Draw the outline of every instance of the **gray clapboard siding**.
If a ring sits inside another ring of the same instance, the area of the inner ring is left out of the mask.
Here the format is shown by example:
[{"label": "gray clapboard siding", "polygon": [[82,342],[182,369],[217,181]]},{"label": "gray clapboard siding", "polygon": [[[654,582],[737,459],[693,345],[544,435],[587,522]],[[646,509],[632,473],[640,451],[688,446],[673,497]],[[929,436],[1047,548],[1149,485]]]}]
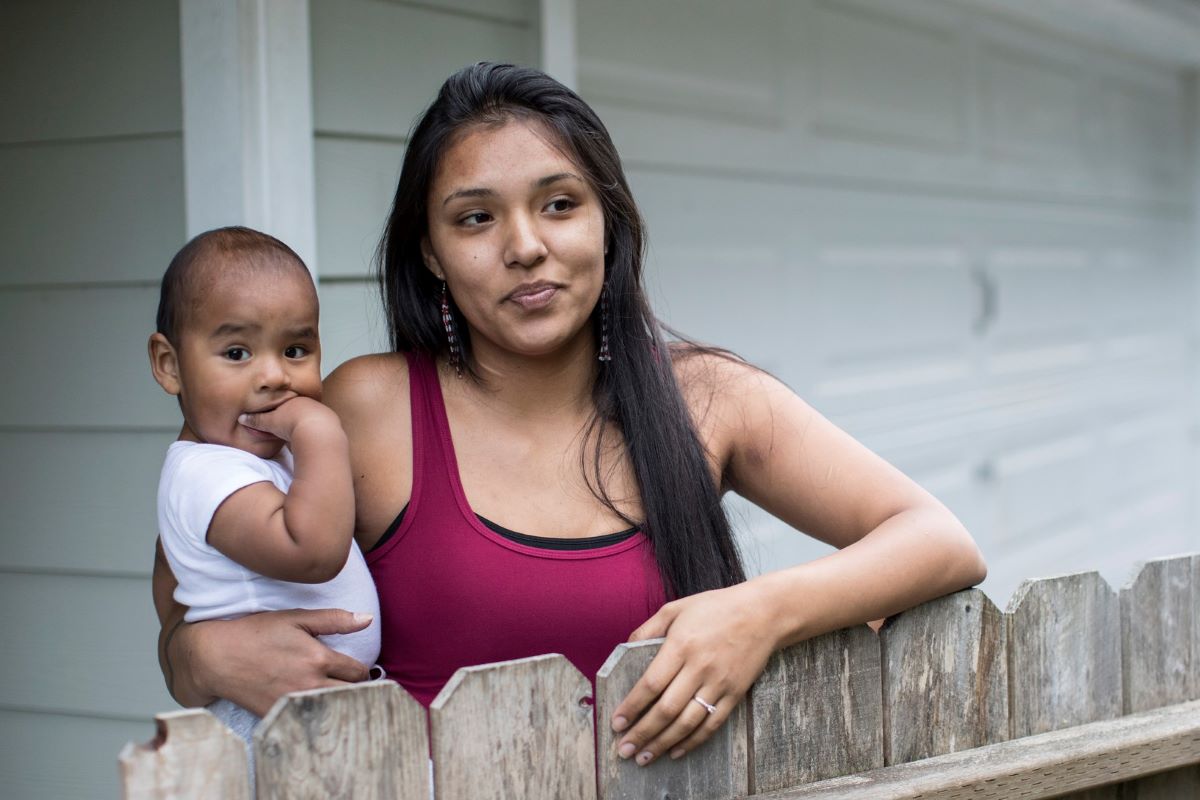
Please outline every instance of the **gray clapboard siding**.
[{"label": "gray clapboard siding", "polygon": [[120,753],[118,759],[123,797],[127,800],[168,800],[179,797],[209,797],[227,800],[252,800],[248,780],[248,763],[245,742],[206,711],[197,708],[156,715],[156,738],[145,745],[130,743]]},{"label": "gray clapboard siding", "polygon": [[536,59],[535,38],[529,24],[454,14],[423,7],[364,0],[312,0],[311,11],[314,115],[315,130],[320,134],[341,133],[397,139],[406,136],[417,114],[431,101],[444,78],[459,67],[480,60],[498,60],[531,63]]},{"label": "gray clapboard siding", "polygon": [[775,654],[751,691],[751,766],[753,791],[760,793],[883,767],[880,649],[877,635],[865,625],[837,631],[794,645]]},{"label": "gray clapboard siding", "polygon": [[[720,45],[713,46],[713,28],[683,24],[669,0],[635,3],[579,2],[580,87],[617,137],[624,159],[696,170],[720,168],[777,175],[839,175],[876,184],[897,180],[933,186],[980,187],[1130,200],[1188,202],[1186,176],[1165,174],[1162,166],[1184,145],[1186,84],[1177,70],[1154,66],[945,4],[837,2],[766,4],[727,20],[708,2],[693,15],[722,19]],[[748,96],[777,115],[745,113]],[[1046,153],[1081,152],[1085,158],[1047,158]],[[1007,121],[1034,117],[1039,125],[1010,125]],[[749,48],[725,46],[743,38],[755,40]],[[654,41],[652,48],[626,46],[631,41]],[[739,59],[732,67],[721,56],[726,52]]]},{"label": "gray clapboard siding", "polygon": [[6,510],[6,522],[0,534],[0,570],[105,573],[149,576],[152,567],[154,539],[157,533],[156,496],[158,477],[166,448],[176,436],[174,428],[155,432],[0,431],[0,506]]},{"label": "gray clapboard siding", "polygon": [[5,176],[0,198],[0,285],[76,283],[99,284],[110,281],[157,281],[184,238],[182,142],[178,133],[149,138],[0,146],[0,174]]},{"label": "gray clapboard siding", "polygon": [[[65,289],[52,291],[32,290],[0,292],[0,336],[22,346],[8,348],[0,364],[5,375],[20,375],[22,380],[9,382],[0,398],[0,418],[5,426],[46,428],[93,427],[167,428],[180,424],[178,405],[157,386],[150,374],[145,345],[153,329],[158,296],[157,287],[140,288]],[[39,332],[54,331],[54,336],[35,335]]]},{"label": "gray clapboard siding", "polygon": [[[554,654],[459,669],[429,706],[435,786],[437,797],[548,800],[567,797],[585,799],[595,797],[596,782],[591,690],[588,680],[561,655]],[[479,768],[498,763],[521,767],[503,770]]]},{"label": "gray clapboard siding", "polygon": [[254,741],[257,796],[262,799],[346,797],[367,800],[425,800],[430,797],[426,711],[393,681],[377,681],[362,685],[328,688],[296,693],[280,698],[255,731]]},{"label": "gray clapboard siding", "polygon": [[5,98],[5,112],[0,118],[0,142],[21,142],[181,131],[181,112],[178,3],[155,0],[128,0],[115,4],[99,4],[85,0],[45,0],[41,2],[8,2],[0,6],[0,97]]},{"label": "gray clapboard siding", "polygon": [[[154,729],[144,720],[132,722],[73,715],[35,713],[0,709],[0,779],[6,800],[102,800],[119,797],[115,755],[127,741],[148,741]],[[169,702],[157,707],[169,707]]]},{"label": "gray clapboard siding", "polygon": [[314,143],[317,218],[319,227],[318,252],[319,273],[322,277],[349,276],[365,278],[372,273],[375,253],[387,219],[403,159],[404,147],[401,143],[318,136]]},{"label": "gray clapboard siding", "polygon": [[320,283],[322,355],[322,373],[327,374],[346,360],[359,355],[387,350],[387,332],[381,309],[381,301],[376,283],[372,280]]},{"label": "gray clapboard siding", "polygon": [[745,701],[739,703],[721,728],[709,740],[682,759],[672,761],[666,753],[654,764],[644,767],[638,766],[633,759],[620,759],[615,752],[622,735],[612,732],[610,721],[617,706],[633,687],[657,653],[663,640],[657,639],[639,643],[618,645],[596,676],[596,713],[600,800],[639,800],[650,797],[671,797],[721,800],[748,792],[748,745]]},{"label": "gray clapboard siding", "polygon": [[898,764],[1000,742],[1008,738],[1008,686],[1006,625],[1002,614],[985,594],[977,590],[968,590],[934,600],[888,621],[880,632],[883,695],[884,755],[886,764]]},{"label": "gray clapboard siding", "polygon": [[[165,691],[157,660],[157,622],[152,606],[149,579],[60,575],[8,574],[0,576],[0,629],[5,632],[5,646],[0,649],[0,708],[104,716],[119,720],[149,718],[154,712],[175,705]],[[53,747],[48,739],[39,746]],[[153,552],[148,543],[147,556]]]}]

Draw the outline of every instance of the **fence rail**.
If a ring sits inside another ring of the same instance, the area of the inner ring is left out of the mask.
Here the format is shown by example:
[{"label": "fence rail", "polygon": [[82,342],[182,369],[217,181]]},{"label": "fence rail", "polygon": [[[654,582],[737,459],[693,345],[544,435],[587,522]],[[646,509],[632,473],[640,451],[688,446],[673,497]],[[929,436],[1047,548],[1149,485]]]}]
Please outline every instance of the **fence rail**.
[{"label": "fence rail", "polygon": [[[604,722],[657,650],[658,642],[618,646],[596,677],[594,731],[590,684],[563,656],[551,655],[467,668],[456,673],[426,712],[396,684],[385,681],[282,697],[254,734],[257,798],[430,798],[430,756],[434,796],[441,798],[598,798],[723,800],[749,796],[787,800],[810,799],[1074,797],[1078,800],[1161,800],[1200,796],[1200,659],[1200,553],[1148,562],[1118,594],[1095,572],[1024,582],[1003,613],[979,590],[967,590],[924,604],[889,621],[877,635],[865,626],[837,631],[779,652],[721,732],[681,760],[663,759],[645,768],[615,757],[616,740]],[[118,756],[124,794],[131,799],[194,797],[251,798],[246,759],[241,742],[203,709],[161,713],[156,738],[145,745],[128,744]]]}]

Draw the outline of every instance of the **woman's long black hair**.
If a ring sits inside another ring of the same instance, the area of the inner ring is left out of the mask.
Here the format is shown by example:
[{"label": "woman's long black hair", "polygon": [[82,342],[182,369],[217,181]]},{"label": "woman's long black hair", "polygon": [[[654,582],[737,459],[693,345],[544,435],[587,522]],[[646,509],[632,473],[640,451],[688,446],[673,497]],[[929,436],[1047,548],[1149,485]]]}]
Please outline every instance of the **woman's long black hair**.
[{"label": "woman's long black hair", "polygon": [[[596,446],[584,474],[599,499],[621,516],[605,489],[601,466],[605,421],[622,433],[641,497],[644,519],[636,522],[651,541],[667,594],[676,598],[744,581],[746,576],[701,443],[672,369],[672,355],[643,289],[644,227],[610,135],[593,110],[574,92],[538,70],[505,64],[477,63],[452,75],[412,130],[377,262],[392,347],[397,351],[418,351],[437,356],[449,350],[440,315],[440,283],[425,266],[419,244],[428,231],[427,198],[440,158],[462,132],[475,125],[498,125],[513,118],[535,120],[546,126],[601,199],[608,247],[605,263],[609,313],[608,340],[612,360],[600,366],[593,394],[596,410],[592,427]],[[452,305],[464,359],[469,369],[471,345],[468,328]],[[599,308],[592,314],[599,342]]]}]

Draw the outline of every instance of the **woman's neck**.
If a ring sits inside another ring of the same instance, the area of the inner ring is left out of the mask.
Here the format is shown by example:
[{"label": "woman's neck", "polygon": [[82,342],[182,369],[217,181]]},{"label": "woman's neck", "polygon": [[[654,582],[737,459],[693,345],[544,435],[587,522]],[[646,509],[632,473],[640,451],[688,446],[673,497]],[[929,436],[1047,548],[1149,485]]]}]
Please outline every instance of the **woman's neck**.
[{"label": "woman's neck", "polygon": [[484,344],[473,352],[475,367],[481,379],[480,384],[464,379],[461,389],[465,392],[478,394],[478,400],[494,410],[520,420],[531,421],[565,414],[588,416],[594,409],[592,393],[598,367],[593,334],[588,328],[566,346],[551,354],[532,357],[501,350]]}]

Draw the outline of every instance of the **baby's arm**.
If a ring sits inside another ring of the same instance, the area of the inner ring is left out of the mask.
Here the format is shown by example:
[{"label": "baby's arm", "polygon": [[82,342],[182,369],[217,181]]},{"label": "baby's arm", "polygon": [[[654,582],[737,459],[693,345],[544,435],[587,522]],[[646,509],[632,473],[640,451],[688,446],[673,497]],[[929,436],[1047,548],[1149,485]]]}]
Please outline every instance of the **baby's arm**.
[{"label": "baby's arm", "polygon": [[337,416],[319,401],[299,396],[269,412],[242,416],[243,424],[274,434],[288,443],[294,459],[294,477],[287,495],[268,482],[259,482],[240,489],[222,502],[213,517],[206,536],[210,545],[234,561],[262,575],[286,581],[313,583],[328,581],[339,573],[347,560],[354,526],[354,500],[347,440]]}]

